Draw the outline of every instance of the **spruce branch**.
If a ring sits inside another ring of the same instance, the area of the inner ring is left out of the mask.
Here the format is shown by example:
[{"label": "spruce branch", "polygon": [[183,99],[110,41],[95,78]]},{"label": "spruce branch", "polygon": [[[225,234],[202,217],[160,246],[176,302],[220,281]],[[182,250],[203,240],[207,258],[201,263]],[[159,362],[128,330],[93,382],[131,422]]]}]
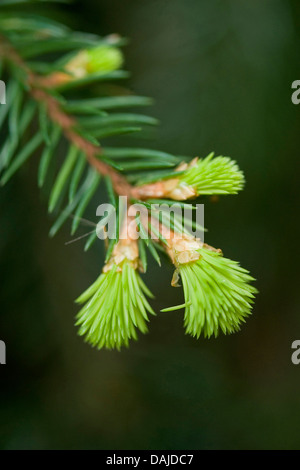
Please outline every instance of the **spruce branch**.
[{"label": "spruce branch", "polygon": [[122,195],[126,195],[130,198],[132,189],[131,186],[124,177],[108,164],[98,159],[97,156],[101,153],[101,149],[76,131],[77,125],[76,120],[71,116],[65,113],[59,100],[48,91],[54,83],[52,76],[49,81],[32,72],[8,41],[0,36],[0,58],[4,59],[16,66],[23,74],[23,85],[28,88],[30,93],[35,100],[43,105],[46,111],[47,115],[54,123],[60,127],[65,137],[74,145],[83,152],[91,166],[92,166],[103,176],[108,175],[111,179],[116,193]]},{"label": "spruce branch", "polygon": [[201,195],[219,195],[234,194],[243,189],[245,180],[242,172],[234,161],[227,157],[219,156],[214,158],[213,152],[203,159],[195,158],[190,163],[182,162],[175,170],[175,179],[173,174],[160,181],[138,187],[136,192],[141,199],[155,197],[168,198],[181,201],[195,198]]},{"label": "spruce branch", "polygon": [[[177,286],[181,277],[186,303],[164,310],[170,311],[185,307],[184,322],[186,332],[198,338],[202,332],[205,337],[236,331],[250,313],[256,289],[252,285],[253,278],[235,262],[223,257],[222,252],[213,248],[191,235],[191,229],[204,230],[196,222],[172,216],[165,210],[158,213],[152,208],[159,202],[168,208],[175,202],[181,208],[195,208],[190,201],[198,196],[216,194],[235,194],[244,188],[244,175],[236,163],[228,157],[210,155],[205,158],[184,159],[168,153],[152,149],[118,145],[106,146],[106,138],[125,136],[141,131],[145,126],[156,126],[158,122],[154,117],[126,110],[151,104],[151,99],[126,93],[121,95],[113,90],[101,92],[101,85],[128,77],[128,72],[122,69],[124,58],[120,48],[125,41],[114,34],[105,38],[76,32],[46,17],[24,12],[21,5],[35,5],[40,0],[3,0],[0,6],[0,72],[8,78],[7,99],[9,106],[0,107],[0,125],[8,134],[0,152],[0,183],[5,184],[37,150],[41,149],[38,176],[39,188],[44,185],[56,160],[57,150],[63,141],[66,146],[65,157],[51,184],[48,210],[58,215],[50,230],[50,236],[55,235],[69,217],[73,217],[71,233],[75,234],[100,184],[104,184],[110,206],[109,215],[116,214],[116,229],[113,237],[105,239],[106,253],[105,265],[100,276],[76,301],[84,306],[77,315],[78,332],[93,346],[119,349],[137,337],[137,331],[146,332],[149,316],[154,313],[146,297],[153,297],[138,273],[146,271],[148,254],[161,266],[161,254],[166,255],[176,267],[171,285]],[[108,234],[108,218],[102,217],[87,235],[85,250],[89,249],[101,234]],[[129,202],[128,217],[119,230],[118,226],[122,216],[122,205],[117,196],[126,196]]]}]

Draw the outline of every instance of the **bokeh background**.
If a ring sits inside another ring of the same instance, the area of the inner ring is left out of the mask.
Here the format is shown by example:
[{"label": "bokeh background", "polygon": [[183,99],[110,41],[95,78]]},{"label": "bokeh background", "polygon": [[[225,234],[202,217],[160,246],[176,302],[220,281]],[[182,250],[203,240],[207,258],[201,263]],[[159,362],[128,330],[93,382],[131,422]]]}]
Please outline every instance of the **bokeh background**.
[{"label": "bokeh background", "polygon": [[[153,97],[156,103],[148,112],[162,120],[156,135],[149,136],[145,145],[182,155],[204,156],[213,150],[236,159],[246,175],[247,185],[241,195],[221,198],[217,204],[205,199],[206,242],[221,248],[226,256],[239,260],[257,279],[259,294],[252,316],[238,334],[209,340],[196,340],[185,335],[182,326],[182,311],[159,314],[151,320],[150,332],[121,353],[93,350],[78,337],[73,324],[77,308],[73,301],[97,276],[103,262],[103,247],[99,241],[87,255],[83,253],[83,242],[64,246],[70,237],[67,225],[54,240],[47,238],[52,219],[47,216],[46,197],[37,190],[36,163],[31,162],[0,193],[1,230],[0,336],[7,344],[7,365],[0,368],[0,448],[5,449],[289,449],[300,449],[300,367],[291,363],[291,343],[300,337],[299,240],[299,162],[300,107],[291,103],[291,83],[300,77],[300,5],[298,0],[127,0],[87,0],[75,2],[74,7],[64,7],[60,16],[75,28],[101,34],[119,33],[131,39],[126,51],[126,68],[133,72],[128,86],[140,94]],[[156,310],[182,301],[182,290],[170,287],[172,267],[151,264],[145,280],[156,296],[153,306]]]}]

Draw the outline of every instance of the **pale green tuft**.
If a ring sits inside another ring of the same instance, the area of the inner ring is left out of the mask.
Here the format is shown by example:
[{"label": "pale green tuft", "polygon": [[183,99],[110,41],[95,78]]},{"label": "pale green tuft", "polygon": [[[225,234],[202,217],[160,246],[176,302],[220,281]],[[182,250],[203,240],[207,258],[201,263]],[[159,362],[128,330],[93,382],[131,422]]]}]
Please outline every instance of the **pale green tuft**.
[{"label": "pale green tuft", "polygon": [[187,333],[198,338],[202,333],[205,337],[218,336],[220,329],[224,334],[228,334],[238,331],[248,315],[250,315],[254,296],[257,291],[250,283],[255,279],[249,275],[248,271],[240,267],[238,263],[227,258],[224,258],[221,253],[202,248],[199,252],[201,256],[199,260],[181,265],[178,267],[182,281],[186,303],[184,319],[184,325]]},{"label": "pale green tuft", "polygon": [[122,66],[123,62],[123,55],[121,51],[116,47],[109,46],[105,45],[100,45],[87,51],[88,55],[87,70],[89,73],[104,72],[110,72],[118,69]]},{"label": "pale green tuft", "polygon": [[115,263],[110,271],[101,274],[95,282],[77,300],[78,303],[87,303],[78,313],[76,325],[80,325],[79,332],[79,336],[85,336],[87,342],[99,349],[103,348],[120,350],[122,346],[128,347],[130,338],[137,339],[137,328],[144,334],[148,331],[146,322],[149,321],[147,313],[155,314],[148,302],[145,296],[153,297],[136,270],[128,260],[124,260],[120,271]]},{"label": "pale green tuft", "polygon": [[188,169],[179,176],[179,179],[185,184],[194,188],[198,195],[236,194],[239,191],[243,189],[245,181],[243,172],[239,168],[236,162],[227,157],[222,156],[214,157],[214,153],[212,153],[205,158],[198,160],[195,165],[191,165]]}]

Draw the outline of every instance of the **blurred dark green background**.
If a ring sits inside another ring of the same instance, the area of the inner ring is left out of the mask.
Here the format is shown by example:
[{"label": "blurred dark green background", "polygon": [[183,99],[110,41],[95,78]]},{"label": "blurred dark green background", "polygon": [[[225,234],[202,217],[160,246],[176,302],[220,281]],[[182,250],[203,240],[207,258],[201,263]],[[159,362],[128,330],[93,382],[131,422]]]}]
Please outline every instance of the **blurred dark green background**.
[{"label": "blurred dark green background", "polygon": [[[225,255],[238,260],[256,276],[260,292],[252,316],[238,334],[209,340],[196,340],[183,334],[182,311],[160,314],[151,320],[150,333],[122,352],[95,351],[78,338],[73,323],[77,309],[73,301],[98,275],[103,263],[103,248],[100,242],[86,255],[81,242],[65,246],[70,237],[67,226],[54,240],[47,238],[51,220],[47,215],[45,198],[36,187],[36,162],[26,166],[0,194],[1,229],[0,338],[7,344],[7,365],[0,368],[0,447],[6,449],[89,448],[120,449],[243,449],[300,449],[300,368],[291,363],[291,342],[300,338],[299,239],[299,159],[300,107],[291,103],[291,83],[300,77],[300,5],[298,0],[85,0],[63,10],[75,29],[105,34],[117,32],[131,39],[126,51],[126,68],[133,71],[129,86],[139,94],[154,97],[156,102],[150,112],[162,122],[154,141],[147,141],[146,145],[178,154],[204,156],[212,150],[236,159],[246,175],[247,186],[241,195],[221,198],[217,204],[205,199],[206,242],[222,248]],[[182,290],[170,287],[172,267],[151,265],[145,280],[158,299],[152,303],[156,310],[182,301]]]}]

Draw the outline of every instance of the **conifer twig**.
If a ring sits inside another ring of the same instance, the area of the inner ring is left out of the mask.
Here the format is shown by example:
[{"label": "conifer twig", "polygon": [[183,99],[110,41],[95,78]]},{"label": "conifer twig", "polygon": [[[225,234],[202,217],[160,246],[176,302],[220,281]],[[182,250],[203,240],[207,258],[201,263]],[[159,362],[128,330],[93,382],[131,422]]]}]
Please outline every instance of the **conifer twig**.
[{"label": "conifer twig", "polygon": [[130,197],[134,197],[134,193],[133,188],[123,175],[122,175],[107,163],[96,158],[101,152],[101,148],[95,145],[76,132],[76,120],[62,109],[61,105],[55,97],[47,92],[47,88],[54,85],[53,80],[47,82],[47,76],[46,78],[33,73],[17,52],[1,34],[0,39],[0,56],[17,66],[24,73],[25,77],[24,84],[27,85],[32,96],[37,101],[43,103],[47,110],[48,116],[52,121],[60,126],[66,138],[83,152],[91,166],[95,168],[102,176],[110,176],[114,190],[119,195]]}]

